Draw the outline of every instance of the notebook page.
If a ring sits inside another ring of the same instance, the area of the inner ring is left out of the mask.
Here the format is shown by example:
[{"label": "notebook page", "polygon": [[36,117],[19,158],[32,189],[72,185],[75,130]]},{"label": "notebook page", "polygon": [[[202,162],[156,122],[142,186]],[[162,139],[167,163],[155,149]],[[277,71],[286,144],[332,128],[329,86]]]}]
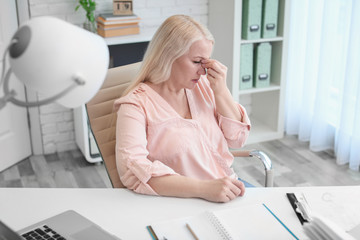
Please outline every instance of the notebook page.
[{"label": "notebook page", "polygon": [[151,226],[155,233],[159,240],[160,239],[165,239],[174,240],[181,239],[185,240],[190,239],[188,240],[193,239],[192,235],[191,234],[186,227],[186,222],[187,222],[189,218],[179,218],[175,219],[172,219],[164,221],[153,223],[152,222]]},{"label": "notebook page", "polygon": [[213,219],[214,217],[211,212],[205,212],[198,215],[191,217],[175,219],[168,220],[151,224],[151,226],[155,233],[158,239],[181,240],[193,240],[194,238],[190,231],[185,225],[188,224],[199,239],[214,240],[234,240],[227,231]]},{"label": "notebook page", "polygon": [[351,192],[344,190],[344,193],[340,188],[335,194],[330,191],[324,193],[320,191],[318,192],[313,192],[310,194],[305,194],[306,199],[309,204],[311,211],[331,220],[347,232],[351,230],[360,224],[360,208],[359,206],[360,192],[356,191]]},{"label": "notebook page", "polygon": [[188,220],[189,224],[194,231],[196,235],[199,239],[204,239],[225,240],[234,240],[236,239],[231,230],[228,226],[219,219],[216,216],[213,212],[205,212],[192,218]]},{"label": "notebook page", "polygon": [[[237,208],[228,209],[213,212],[220,220],[225,225],[231,230],[233,235],[234,235],[234,239],[273,239],[276,235],[276,239],[295,239],[285,228],[277,219],[261,204],[253,204],[249,205],[245,205]],[[272,209],[276,213],[276,209]],[[283,223],[286,225],[286,222]]]},{"label": "notebook page", "polygon": [[[189,224],[193,231],[199,239],[213,240],[262,239],[274,239],[275,235],[277,240],[287,239],[298,239],[292,235],[262,204],[251,204],[224,210],[219,210],[212,212],[205,212],[195,216],[185,218],[175,219],[165,221],[151,224],[154,231],[159,239],[184,240],[193,240],[194,238],[185,224]],[[291,226],[286,226],[284,219],[280,219],[290,231]],[[276,215],[277,209],[272,209]]]}]

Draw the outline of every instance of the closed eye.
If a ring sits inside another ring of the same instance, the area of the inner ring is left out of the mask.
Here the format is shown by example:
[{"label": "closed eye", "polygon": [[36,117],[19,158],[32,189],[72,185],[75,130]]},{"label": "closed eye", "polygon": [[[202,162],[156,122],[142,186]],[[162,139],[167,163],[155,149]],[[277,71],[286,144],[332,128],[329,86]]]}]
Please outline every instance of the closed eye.
[{"label": "closed eye", "polygon": [[200,64],[202,62],[200,61],[192,61],[196,64]]}]

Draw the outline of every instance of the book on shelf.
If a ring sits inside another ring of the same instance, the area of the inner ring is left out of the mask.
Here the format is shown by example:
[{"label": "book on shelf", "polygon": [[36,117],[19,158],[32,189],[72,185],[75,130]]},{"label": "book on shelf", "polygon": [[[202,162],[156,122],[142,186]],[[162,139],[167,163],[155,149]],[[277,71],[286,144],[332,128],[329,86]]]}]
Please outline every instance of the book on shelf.
[{"label": "book on shelf", "polygon": [[103,13],[99,14],[99,16],[106,20],[113,20],[130,19],[136,19],[140,18],[135,14],[129,15],[115,15],[111,13]]},{"label": "book on shelf", "polygon": [[188,217],[157,222],[147,226],[149,233],[153,239],[169,239],[173,240],[180,239],[184,240],[189,239],[223,239],[227,240],[236,239],[269,239],[274,236],[278,239],[298,239],[294,233],[264,204],[248,204],[240,207],[213,211],[207,211],[197,215]]},{"label": "book on shelf", "polygon": [[117,16],[113,15],[116,17],[107,17],[107,15],[101,14],[97,17],[97,22],[98,22],[104,25],[122,24],[133,23],[139,23],[141,19],[137,16],[136,15],[128,16]]},{"label": "book on shelf", "polygon": [[133,25],[127,25],[119,27],[109,28],[108,29],[104,28],[101,24],[98,24],[98,26],[97,31],[100,36],[105,37],[111,37],[128,35],[139,34],[140,32],[140,28],[137,24]]},{"label": "book on shelf", "polygon": [[97,25],[97,26],[102,28],[106,30],[116,29],[116,28],[133,27],[137,27],[140,25],[137,23],[127,23],[123,24],[125,23],[116,24],[108,25],[104,25],[98,22]]},{"label": "book on shelf", "polygon": [[97,23],[98,22],[104,25],[109,25],[120,24],[137,23],[141,22],[140,21],[140,17],[139,19],[134,19],[126,20],[128,19],[118,20],[106,20],[99,16],[97,19]]}]

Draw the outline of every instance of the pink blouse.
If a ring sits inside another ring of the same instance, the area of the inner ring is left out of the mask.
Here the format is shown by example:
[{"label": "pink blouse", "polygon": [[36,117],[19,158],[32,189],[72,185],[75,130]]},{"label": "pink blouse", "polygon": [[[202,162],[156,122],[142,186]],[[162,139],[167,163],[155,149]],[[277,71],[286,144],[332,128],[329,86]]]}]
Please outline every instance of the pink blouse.
[{"label": "pink blouse", "polygon": [[243,122],[230,119],[216,113],[214,96],[206,77],[202,76],[196,87],[191,90],[185,89],[188,100],[192,119],[184,119],[155,91],[145,83],[141,83],[129,94],[115,101],[114,107],[118,110],[116,137],[116,162],[121,181],[126,187],[140,193],[158,195],[147,182],[152,177],[175,174],[201,179],[214,179],[228,176],[237,177],[232,168],[233,157],[228,148],[238,148],[242,147],[248,136],[250,128],[250,122],[244,108],[239,103],[238,107],[243,117]]}]

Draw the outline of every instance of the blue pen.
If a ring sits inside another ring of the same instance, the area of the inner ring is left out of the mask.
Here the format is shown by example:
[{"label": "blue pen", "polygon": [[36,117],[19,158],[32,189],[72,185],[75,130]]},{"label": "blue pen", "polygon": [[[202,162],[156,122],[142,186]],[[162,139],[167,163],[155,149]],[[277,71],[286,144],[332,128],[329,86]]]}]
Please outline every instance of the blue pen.
[{"label": "blue pen", "polygon": [[296,239],[299,240],[299,238],[297,238],[293,232],[277,217],[263,202],[263,206],[272,214],[285,229]]}]

